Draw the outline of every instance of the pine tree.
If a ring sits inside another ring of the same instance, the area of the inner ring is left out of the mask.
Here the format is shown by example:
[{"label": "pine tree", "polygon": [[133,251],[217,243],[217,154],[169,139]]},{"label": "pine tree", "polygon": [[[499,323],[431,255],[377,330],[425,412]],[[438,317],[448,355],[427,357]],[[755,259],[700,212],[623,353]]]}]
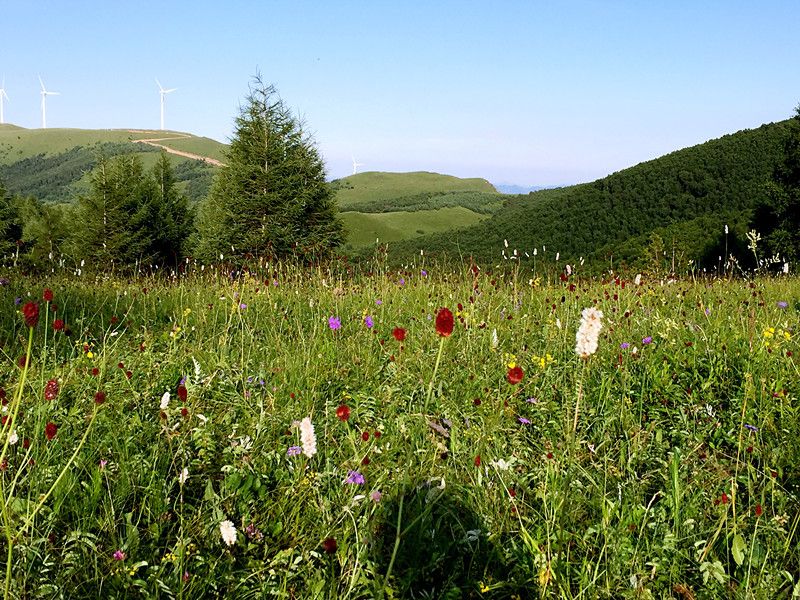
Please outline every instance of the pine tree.
[{"label": "pine tree", "polygon": [[208,197],[199,208],[197,256],[204,260],[214,260],[221,254],[240,257],[246,254],[273,257],[319,258],[328,255],[343,241],[342,222],[337,218],[334,196],[326,182],[323,162],[311,138],[304,130],[301,122],[286,108],[273,86],[264,84],[257,76],[248,96],[247,101],[236,121],[235,133],[227,155],[227,165],[218,173]]},{"label": "pine tree", "polygon": [[14,200],[7,191],[2,181],[0,181],[0,258],[15,251],[18,242],[22,236],[22,228],[17,206]]},{"label": "pine tree", "polygon": [[159,263],[175,265],[185,255],[188,248],[188,242],[193,226],[193,214],[188,205],[188,198],[177,189],[173,168],[166,152],[162,152],[152,171],[152,176],[155,187],[156,229],[153,233],[152,248],[153,259]]}]

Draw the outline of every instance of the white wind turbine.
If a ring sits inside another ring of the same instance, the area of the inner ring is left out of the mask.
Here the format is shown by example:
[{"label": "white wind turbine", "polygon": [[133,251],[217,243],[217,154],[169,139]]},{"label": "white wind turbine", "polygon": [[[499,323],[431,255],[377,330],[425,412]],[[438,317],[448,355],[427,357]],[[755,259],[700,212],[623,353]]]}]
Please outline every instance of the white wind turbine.
[{"label": "white wind turbine", "polygon": [[61,93],[57,92],[47,91],[41,77],[39,77],[41,88],[41,99],[42,121],[42,129],[46,128],[46,97],[49,95],[58,95]]},{"label": "white wind turbine", "polygon": [[4,124],[3,102],[4,97],[8,101],[8,97],[5,90],[4,86],[5,82],[5,78],[3,76],[2,85],[0,88],[0,124]]},{"label": "white wind turbine", "polygon": [[165,97],[169,93],[174,92],[178,88],[164,89],[156,77],[156,82],[159,88],[160,98],[160,129],[165,130],[164,123]]},{"label": "white wind turbine", "polygon": [[363,165],[365,164],[357,162],[355,158],[351,157],[352,158],[353,170],[353,175],[357,174],[357,168],[361,166],[365,166]]}]

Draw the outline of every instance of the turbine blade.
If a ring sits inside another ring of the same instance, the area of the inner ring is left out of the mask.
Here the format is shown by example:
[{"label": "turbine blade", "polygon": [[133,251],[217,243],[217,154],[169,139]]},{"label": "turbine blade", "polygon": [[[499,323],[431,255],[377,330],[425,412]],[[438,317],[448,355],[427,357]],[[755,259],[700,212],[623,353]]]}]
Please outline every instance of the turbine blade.
[{"label": "turbine blade", "polygon": [[39,79],[42,91],[46,91],[46,89],[42,80],[41,76],[39,76]]},{"label": "turbine blade", "polygon": [[155,80],[161,92],[165,91],[164,90],[160,83],[158,79],[156,78]]}]

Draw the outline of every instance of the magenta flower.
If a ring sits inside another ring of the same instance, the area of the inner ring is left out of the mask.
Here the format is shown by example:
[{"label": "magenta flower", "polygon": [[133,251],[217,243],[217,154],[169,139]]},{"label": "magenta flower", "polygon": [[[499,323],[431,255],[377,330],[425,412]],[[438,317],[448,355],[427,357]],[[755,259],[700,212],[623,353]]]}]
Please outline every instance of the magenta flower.
[{"label": "magenta flower", "polygon": [[374,326],[374,322],[372,318],[369,315],[365,317],[364,322],[366,327],[369,328],[373,328]]},{"label": "magenta flower", "polygon": [[651,344],[653,340],[652,336],[647,336],[642,339],[642,343],[643,345],[647,345]]},{"label": "magenta flower", "polygon": [[329,328],[334,331],[340,329],[341,327],[341,322],[339,318],[337,317],[331,316],[328,320]]},{"label": "magenta flower", "polygon": [[518,420],[521,424],[526,425],[532,424],[530,423],[532,422],[528,419],[523,417],[519,417]]},{"label": "magenta flower", "polygon": [[125,552],[123,552],[123,551],[119,549],[114,552],[112,556],[114,560],[119,561],[125,560],[126,556]]}]

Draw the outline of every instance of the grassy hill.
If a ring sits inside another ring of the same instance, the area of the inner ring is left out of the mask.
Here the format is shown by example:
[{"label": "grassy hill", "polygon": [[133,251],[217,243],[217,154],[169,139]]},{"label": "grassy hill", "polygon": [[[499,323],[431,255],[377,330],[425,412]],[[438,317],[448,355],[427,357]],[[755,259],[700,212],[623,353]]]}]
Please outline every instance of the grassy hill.
[{"label": "grassy hill", "polygon": [[[766,194],[765,185],[782,153],[782,142],[786,134],[788,120],[738,132],[643,163],[591,183],[509,197],[503,209],[474,226],[445,234],[435,234],[394,244],[389,255],[399,260],[418,254],[421,247],[429,253],[455,254],[467,251],[483,261],[499,261],[505,240],[522,255],[537,248],[541,262],[545,246],[552,257],[558,251],[562,261],[574,261],[584,256],[597,263],[608,264],[612,258],[636,266],[661,259],[651,255],[676,252],[680,258],[714,266],[727,247],[741,258],[747,254],[745,237],[752,209]],[[724,227],[730,225],[730,235],[725,240]]]},{"label": "grassy hill", "polygon": [[[68,202],[87,189],[87,174],[94,166],[99,155],[113,156],[118,154],[135,153],[141,157],[145,166],[149,168],[155,161],[159,148],[135,142],[142,139],[158,140],[157,143],[172,149],[222,161],[226,146],[214,140],[180,132],[147,130],[30,129],[26,129],[12,125],[0,125],[0,177],[12,193],[25,196],[34,196],[45,202]],[[170,155],[180,184],[189,197],[195,201],[205,196],[213,176],[214,167],[201,161],[182,156]]]},{"label": "grassy hill", "polygon": [[351,250],[374,244],[377,238],[382,242],[393,242],[466,227],[483,221],[502,207],[504,198],[484,179],[463,179],[448,175],[426,172],[397,173],[367,172],[336,180],[331,183],[336,195],[339,208],[348,233],[346,249]]}]

